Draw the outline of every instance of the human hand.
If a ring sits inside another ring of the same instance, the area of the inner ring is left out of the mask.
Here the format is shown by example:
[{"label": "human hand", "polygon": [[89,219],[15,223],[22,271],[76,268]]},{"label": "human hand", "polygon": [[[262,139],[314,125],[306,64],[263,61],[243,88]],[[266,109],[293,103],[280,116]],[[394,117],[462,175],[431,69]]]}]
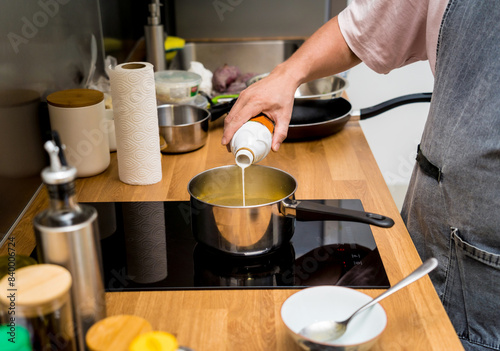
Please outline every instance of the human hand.
[{"label": "human hand", "polygon": [[298,84],[293,77],[284,71],[275,70],[266,77],[251,85],[241,92],[235,104],[225,119],[224,124],[224,133],[221,141],[223,145],[227,145],[236,131],[246,122],[251,118],[262,112],[275,123],[275,128],[272,141],[272,150],[277,151],[286,137],[293,107],[294,97]]}]

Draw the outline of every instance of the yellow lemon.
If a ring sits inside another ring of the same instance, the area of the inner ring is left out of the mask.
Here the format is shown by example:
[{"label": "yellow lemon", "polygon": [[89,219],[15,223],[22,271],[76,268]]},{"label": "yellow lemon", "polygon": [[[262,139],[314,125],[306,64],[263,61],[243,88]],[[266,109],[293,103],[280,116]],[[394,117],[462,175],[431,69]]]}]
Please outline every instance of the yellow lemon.
[{"label": "yellow lemon", "polygon": [[171,334],[166,332],[156,331],[152,331],[140,335],[135,338],[130,345],[129,350],[132,351],[174,351],[178,349],[178,343],[176,338]]}]

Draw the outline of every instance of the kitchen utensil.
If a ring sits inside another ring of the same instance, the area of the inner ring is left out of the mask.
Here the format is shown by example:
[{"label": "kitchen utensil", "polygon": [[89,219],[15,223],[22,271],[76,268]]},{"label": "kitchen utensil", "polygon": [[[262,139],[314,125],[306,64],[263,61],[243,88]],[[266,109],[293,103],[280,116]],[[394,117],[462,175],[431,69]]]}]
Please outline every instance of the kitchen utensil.
[{"label": "kitchen utensil", "polygon": [[409,275],[390,288],[380,295],[358,309],[347,318],[341,321],[326,320],[313,323],[301,329],[299,333],[304,336],[310,339],[321,342],[334,340],[340,338],[346,331],[347,326],[351,320],[362,312],[373,306],[383,299],[387,297],[421,278],[437,267],[438,262],[436,258],[430,258],[421,265]]},{"label": "kitchen utensil", "polygon": [[[57,349],[71,351],[82,350],[82,348],[77,348],[76,335],[72,313],[72,301],[70,297],[70,291],[72,284],[72,276],[66,268],[53,264],[38,264],[17,269],[12,275],[4,276],[0,282],[0,306],[9,316],[10,326],[20,325],[26,328],[30,333],[33,350],[53,350]],[[15,335],[10,334],[10,338],[17,341]],[[2,339],[8,338],[4,333]]]},{"label": "kitchen utensil", "polygon": [[190,105],[181,105],[165,104],[158,106],[158,117],[160,134],[165,140],[167,145],[166,148],[162,149],[162,153],[171,154],[189,152],[200,148],[205,145],[208,133],[209,126],[209,122],[211,115],[206,109]]},{"label": "kitchen utensil", "polygon": [[242,193],[241,168],[235,165],[231,165],[211,169],[201,173],[191,179],[188,185],[190,198],[193,235],[197,241],[219,251],[235,255],[249,256],[267,253],[275,250],[290,240],[294,232],[295,220],[307,221],[316,220],[338,220],[359,222],[387,228],[394,224],[393,219],[377,214],[345,209],[314,203],[308,203],[295,200],[294,196],[297,186],[296,180],[289,174],[278,169],[259,165],[253,165],[245,169],[245,182],[246,206],[242,206]]},{"label": "kitchen utensil", "polygon": [[419,93],[406,95],[394,98],[373,106],[364,108],[357,111],[352,111],[352,106],[349,101],[341,97],[327,100],[295,100],[287,138],[288,141],[321,138],[334,134],[342,129],[352,116],[358,116],[362,120],[373,117],[396,107],[410,103],[427,102],[431,100],[432,93]]},{"label": "kitchen utensil", "polygon": [[[3,151],[0,154],[0,178],[4,178],[16,179],[38,176],[45,164],[42,135],[40,131],[40,121],[42,120],[40,102],[40,94],[34,90],[20,89],[0,89],[0,147]],[[12,198],[5,194],[1,194],[4,199],[3,203],[8,204],[9,209],[12,205]],[[6,208],[1,208],[0,211],[6,213]]]},{"label": "kitchen utensil", "polygon": [[375,344],[385,330],[387,323],[387,316],[382,306],[378,303],[365,313],[364,318],[354,318],[349,328],[354,332],[348,332],[342,337],[331,342],[319,342],[302,336],[299,332],[303,327],[316,321],[331,318],[340,318],[349,314],[357,307],[371,301],[371,297],[355,289],[332,285],[323,285],[302,289],[288,297],[282,305],[280,315],[288,333],[295,342],[302,348],[309,351],[367,351]]},{"label": "kitchen utensil", "polygon": [[50,157],[51,165],[43,170],[41,176],[50,197],[50,207],[36,215],[33,221],[37,247],[37,255],[39,262],[63,266],[71,273],[73,283],[71,289],[71,298],[73,302],[73,312],[78,350],[84,350],[84,344],[83,337],[93,323],[105,317],[106,313],[106,305],[104,293],[104,285],[97,211],[94,207],[78,204],[75,198],[75,177],[77,170],[67,164],[62,148],[56,133],[53,136],[54,141],[50,140],[45,143],[45,147]]},{"label": "kitchen utensil", "polygon": [[49,94],[47,98],[51,129],[59,132],[62,142],[66,147],[65,151],[68,162],[76,168],[78,177],[87,177],[96,175],[104,171],[110,165],[110,153],[108,135],[105,125],[105,116],[104,93],[91,89],[69,89]]},{"label": "kitchen utensil", "polygon": [[[342,77],[335,75],[324,77],[308,82],[301,84],[297,89],[295,93],[295,100],[306,100],[329,99],[341,96],[344,91],[348,86],[348,81]],[[260,80],[268,75],[269,73],[254,76],[245,83],[248,86]]]},{"label": "kitchen utensil", "polygon": [[[394,98],[373,106],[364,108],[353,112],[351,103],[344,98],[340,97],[331,99],[305,100],[295,99],[288,131],[287,137],[284,141],[295,141],[317,139],[332,135],[342,130],[346,123],[350,120],[351,116],[359,116],[360,120],[370,118],[396,107],[410,103],[425,102],[431,102],[432,93],[419,93],[401,96]],[[217,118],[229,112],[237,99],[233,100],[224,104],[220,104],[216,105],[211,108],[212,118]]]}]

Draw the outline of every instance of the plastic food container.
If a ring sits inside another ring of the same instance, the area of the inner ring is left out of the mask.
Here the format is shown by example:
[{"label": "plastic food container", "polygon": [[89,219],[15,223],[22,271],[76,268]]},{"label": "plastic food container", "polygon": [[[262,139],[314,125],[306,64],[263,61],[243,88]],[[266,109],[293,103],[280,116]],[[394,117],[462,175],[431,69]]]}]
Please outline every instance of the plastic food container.
[{"label": "plastic food container", "polygon": [[156,96],[159,104],[172,103],[187,103],[193,101],[198,94],[199,86],[201,84],[202,78],[199,74],[187,71],[173,70],[168,71],[159,71],[155,73]]}]

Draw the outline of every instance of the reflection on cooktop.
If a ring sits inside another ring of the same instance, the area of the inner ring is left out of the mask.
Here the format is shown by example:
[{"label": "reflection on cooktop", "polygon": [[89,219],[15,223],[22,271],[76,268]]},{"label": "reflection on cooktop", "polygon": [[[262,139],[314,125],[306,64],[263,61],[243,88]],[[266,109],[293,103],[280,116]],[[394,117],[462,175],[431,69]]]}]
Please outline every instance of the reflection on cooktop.
[{"label": "reflection on cooktop", "polygon": [[[270,254],[250,258],[233,256],[214,251],[196,242],[191,232],[190,217],[190,205],[188,201],[169,201],[165,202],[127,202],[87,203],[98,209],[105,283],[106,290],[110,292],[123,291],[158,290],[271,288],[298,288],[320,285],[337,285],[358,288],[388,288],[390,285],[369,225],[354,222],[330,221],[296,222],[295,232],[291,242]],[[319,202],[334,206],[359,210],[363,210],[360,200],[305,200]]]}]

